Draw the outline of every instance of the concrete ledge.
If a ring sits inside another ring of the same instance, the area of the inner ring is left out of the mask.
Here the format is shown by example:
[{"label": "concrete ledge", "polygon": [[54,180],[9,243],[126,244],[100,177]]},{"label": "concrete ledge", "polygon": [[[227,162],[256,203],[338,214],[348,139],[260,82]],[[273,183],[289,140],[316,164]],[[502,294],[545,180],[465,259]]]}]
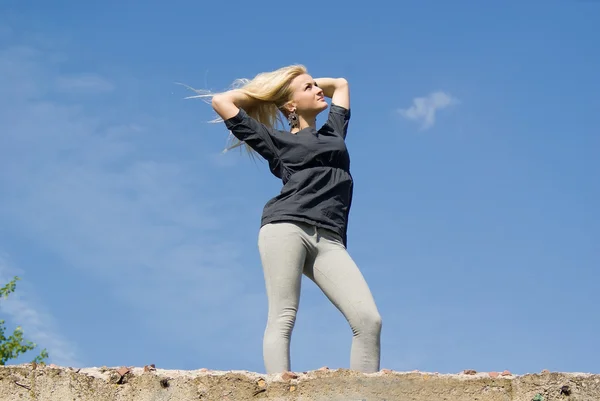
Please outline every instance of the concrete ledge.
[{"label": "concrete ledge", "polygon": [[514,376],[507,372],[503,374],[466,371],[460,374],[445,374],[414,372],[397,372],[385,370],[374,374],[365,374],[343,369],[314,371],[295,374],[265,375],[243,371],[211,371],[204,369],[193,371],[163,370],[151,367],[139,368],[94,368],[78,369],[27,364],[0,367],[0,401],[30,400],[51,401],[180,401],[201,400],[206,401],[287,400],[308,401],[503,401],[600,401],[600,375],[579,373],[545,373]]}]

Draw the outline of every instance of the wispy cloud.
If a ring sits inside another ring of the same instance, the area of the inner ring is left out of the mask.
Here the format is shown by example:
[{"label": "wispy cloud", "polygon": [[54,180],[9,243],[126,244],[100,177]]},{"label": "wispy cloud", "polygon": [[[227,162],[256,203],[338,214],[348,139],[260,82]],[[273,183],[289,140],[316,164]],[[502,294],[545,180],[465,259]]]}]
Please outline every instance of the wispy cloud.
[{"label": "wispy cloud", "polygon": [[[172,122],[134,110],[130,113],[115,113],[104,101],[102,109],[85,103],[87,96],[70,103],[54,96],[58,92],[83,89],[87,93],[114,91],[106,95],[117,97],[119,88],[109,84],[114,80],[98,75],[62,75],[53,54],[30,45],[0,50],[0,87],[4,88],[0,102],[0,186],[3,190],[0,199],[0,224],[6,232],[18,233],[30,239],[31,245],[49,249],[57,256],[58,265],[52,268],[57,280],[68,279],[70,268],[87,278],[84,285],[105,287],[106,302],[116,304],[132,312],[143,326],[151,327],[153,334],[196,351],[203,350],[203,342],[210,343],[223,338],[224,330],[239,336],[251,326],[257,334],[264,321],[254,319],[256,309],[263,310],[261,275],[244,266],[239,244],[231,238],[231,205],[244,199],[220,199],[210,196],[207,188],[217,187],[220,177],[201,173],[210,160],[203,160],[183,142],[174,141],[171,132],[177,129]],[[174,333],[172,326],[156,316],[166,316],[178,327]],[[14,309],[24,311],[28,304],[15,304]],[[36,335],[40,337],[44,334],[40,327]],[[30,313],[32,321],[40,315]],[[69,362],[66,352],[62,361]],[[118,324],[116,320],[105,325]]]},{"label": "wispy cloud", "polygon": [[409,120],[419,122],[421,125],[421,129],[425,130],[430,128],[435,124],[437,111],[444,109],[448,107],[459,103],[458,99],[454,98],[449,94],[442,91],[432,92],[429,96],[413,98],[413,105],[408,108],[399,110],[399,113],[405,118]]},{"label": "wispy cloud", "polygon": [[56,88],[59,92],[73,93],[78,94],[89,93],[93,94],[110,92],[115,89],[115,85],[105,78],[97,74],[89,73],[84,74],[68,75],[57,77],[55,82]]},{"label": "wispy cloud", "polygon": [[[15,323],[23,328],[25,338],[37,343],[38,347],[25,355],[31,359],[45,347],[48,351],[53,363],[61,365],[74,367],[82,365],[77,355],[77,347],[63,336],[52,313],[43,306],[43,302],[37,299],[31,290],[31,286],[26,285],[20,280],[17,284],[17,290],[6,299],[0,300],[0,310],[8,314]],[[22,276],[23,270],[10,265],[6,257],[0,254],[0,285],[4,285],[17,275]]]}]

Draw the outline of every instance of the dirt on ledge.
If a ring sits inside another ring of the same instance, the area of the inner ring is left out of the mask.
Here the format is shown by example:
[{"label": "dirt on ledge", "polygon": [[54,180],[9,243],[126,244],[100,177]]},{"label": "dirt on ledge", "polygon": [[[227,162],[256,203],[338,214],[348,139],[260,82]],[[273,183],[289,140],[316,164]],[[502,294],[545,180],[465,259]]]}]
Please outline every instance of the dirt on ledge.
[{"label": "dirt on ledge", "polygon": [[516,376],[506,373],[479,373],[472,371],[465,371],[459,374],[440,374],[436,373],[383,371],[371,375],[345,369],[330,370],[326,369],[308,372],[267,375],[244,371],[212,371],[205,369],[191,371],[155,369],[152,365],[141,368],[92,368],[76,369],[63,367],[27,364],[0,367],[0,401],[30,400],[43,401],[184,401],[199,400],[206,401],[287,400],[308,401],[558,401],[600,401],[600,374],[546,372]]}]

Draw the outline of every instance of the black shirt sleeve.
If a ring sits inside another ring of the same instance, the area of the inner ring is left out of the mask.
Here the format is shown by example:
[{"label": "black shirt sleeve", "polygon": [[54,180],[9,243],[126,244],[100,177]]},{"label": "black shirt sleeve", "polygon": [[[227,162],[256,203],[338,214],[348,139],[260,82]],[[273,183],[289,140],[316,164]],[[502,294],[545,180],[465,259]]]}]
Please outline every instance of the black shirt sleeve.
[{"label": "black shirt sleeve", "polygon": [[334,131],[340,135],[345,139],[347,134],[348,126],[349,121],[351,114],[350,110],[332,103],[330,107],[328,118],[326,124],[330,126]]},{"label": "black shirt sleeve", "polygon": [[227,128],[238,139],[243,141],[269,162],[275,161],[278,157],[278,151],[271,137],[274,131],[250,116],[241,108],[237,115],[229,119],[224,121]]}]

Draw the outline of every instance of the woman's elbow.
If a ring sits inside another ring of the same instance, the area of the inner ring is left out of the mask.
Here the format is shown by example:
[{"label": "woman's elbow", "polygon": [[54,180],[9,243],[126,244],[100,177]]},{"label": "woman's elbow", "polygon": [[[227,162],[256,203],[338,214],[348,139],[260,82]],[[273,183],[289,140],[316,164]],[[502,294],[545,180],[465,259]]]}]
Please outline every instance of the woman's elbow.
[{"label": "woman's elbow", "polygon": [[235,104],[231,98],[226,94],[217,94],[212,97],[211,104],[215,112],[224,120],[226,120],[235,116],[239,113],[239,108]]},{"label": "woman's elbow", "polygon": [[217,94],[212,97],[211,105],[215,112],[222,116],[230,109],[232,108],[233,104],[227,97],[226,95],[221,94]]},{"label": "woman's elbow", "polygon": [[346,78],[341,77],[336,79],[336,87],[341,87],[348,86],[349,84]]},{"label": "woman's elbow", "polygon": [[217,111],[223,103],[224,102],[223,95],[221,94],[217,94],[212,97],[211,104],[214,110]]}]

